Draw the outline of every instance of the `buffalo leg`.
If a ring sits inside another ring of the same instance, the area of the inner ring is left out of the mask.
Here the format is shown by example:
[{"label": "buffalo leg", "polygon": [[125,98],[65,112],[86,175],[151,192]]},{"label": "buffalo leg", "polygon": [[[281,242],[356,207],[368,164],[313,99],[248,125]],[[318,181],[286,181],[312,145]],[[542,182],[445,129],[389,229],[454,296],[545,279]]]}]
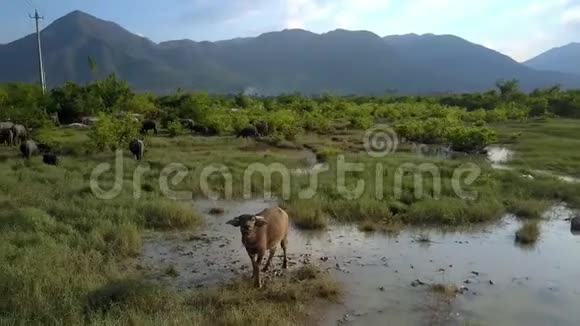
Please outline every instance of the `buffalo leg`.
[{"label": "buffalo leg", "polygon": [[275,255],[276,249],[276,247],[270,249],[269,255],[265,265],[262,271],[265,272],[267,272],[269,268],[274,255]]},{"label": "buffalo leg", "polygon": [[283,264],[282,268],[285,269],[287,268],[287,238],[284,238],[281,243],[281,246],[283,250]]}]

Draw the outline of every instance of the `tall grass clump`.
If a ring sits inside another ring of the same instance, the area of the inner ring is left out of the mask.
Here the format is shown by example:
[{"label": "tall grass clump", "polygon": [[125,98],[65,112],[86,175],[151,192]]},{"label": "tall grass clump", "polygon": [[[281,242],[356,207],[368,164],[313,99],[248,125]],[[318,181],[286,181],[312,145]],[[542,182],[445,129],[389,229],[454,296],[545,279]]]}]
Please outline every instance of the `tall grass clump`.
[{"label": "tall grass clump", "polygon": [[462,223],[466,217],[465,213],[467,209],[467,203],[459,198],[442,198],[440,199],[428,199],[412,204],[403,219],[406,223],[413,224],[429,224],[433,225],[437,224],[444,225],[458,225]]},{"label": "tall grass clump", "polygon": [[265,285],[264,289],[256,289],[248,282],[235,282],[225,287],[211,290],[194,295],[191,305],[203,311],[205,323],[217,325],[299,325],[304,323],[304,314],[308,309],[308,304],[317,299],[336,301],[340,299],[342,291],[340,284],[332,280],[329,275],[311,266],[304,266],[287,276],[273,280]]},{"label": "tall grass clump", "polygon": [[539,226],[537,222],[526,222],[517,230],[515,234],[515,238],[516,242],[523,244],[531,244],[535,243],[538,239],[540,235],[540,230]]},{"label": "tall grass clump", "polygon": [[322,210],[322,203],[316,200],[295,200],[285,204],[290,219],[298,228],[310,230],[325,228],[329,222],[327,214]]},{"label": "tall grass clump", "polygon": [[149,201],[141,205],[139,209],[140,214],[143,216],[145,226],[148,228],[159,229],[186,229],[200,224],[202,220],[200,216],[194,211],[192,207],[182,203],[165,200],[155,200],[153,201]]},{"label": "tall grass clump", "polygon": [[504,206],[496,199],[485,197],[475,201],[465,200],[458,198],[453,198],[445,197],[438,199],[428,199],[414,203],[409,208],[407,212],[403,215],[403,219],[406,223],[411,224],[444,225],[457,226],[472,223],[478,223],[494,221],[501,217],[504,211]]},{"label": "tall grass clump", "polygon": [[536,219],[541,218],[544,213],[550,206],[550,202],[545,200],[535,199],[512,199],[508,201],[507,208],[509,212],[521,218],[528,219]]}]

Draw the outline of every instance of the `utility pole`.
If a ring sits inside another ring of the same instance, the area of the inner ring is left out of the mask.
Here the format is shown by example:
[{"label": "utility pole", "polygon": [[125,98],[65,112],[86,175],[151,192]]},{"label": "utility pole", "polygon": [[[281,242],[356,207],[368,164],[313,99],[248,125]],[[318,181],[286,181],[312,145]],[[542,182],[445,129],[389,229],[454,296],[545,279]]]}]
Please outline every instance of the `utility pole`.
[{"label": "utility pole", "polygon": [[38,64],[40,80],[41,85],[42,89],[42,93],[45,94],[46,90],[46,83],[43,65],[42,54],[41,45],[41,41],[38,21],[45,18],[40,16],[39,15],[36,9],[35,12],[34,16],[29,15],[30,19],[35,19],[36,27],[37,42],[38,58]]}]

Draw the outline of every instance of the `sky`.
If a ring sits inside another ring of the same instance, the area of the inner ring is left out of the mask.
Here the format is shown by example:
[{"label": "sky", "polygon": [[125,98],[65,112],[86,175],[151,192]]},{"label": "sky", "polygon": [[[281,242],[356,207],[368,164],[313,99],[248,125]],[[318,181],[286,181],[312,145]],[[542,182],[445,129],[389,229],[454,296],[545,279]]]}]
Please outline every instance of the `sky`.
[{"label": "sky", "polygon": [[211,41],[243,37],[256,36],[262,33],[290,28],[299,28],[321,33],[340,28],[352,30],[369,30],[381,36],[396,34],[418,33],[453,34],[501,52],[519,61],[531,58],[551,48],[574,42],[580,42],[580,0],[138,0],[0,0],[0,44],[11,42],[34,31],[34,21],[27,17],[35,6],[45,18],[40,25],[44,27],[54,20],[73,10],[81,10],[105,20],[114,21],[134,33],[148,38],[156,42],[178,39],[207,40]]}]

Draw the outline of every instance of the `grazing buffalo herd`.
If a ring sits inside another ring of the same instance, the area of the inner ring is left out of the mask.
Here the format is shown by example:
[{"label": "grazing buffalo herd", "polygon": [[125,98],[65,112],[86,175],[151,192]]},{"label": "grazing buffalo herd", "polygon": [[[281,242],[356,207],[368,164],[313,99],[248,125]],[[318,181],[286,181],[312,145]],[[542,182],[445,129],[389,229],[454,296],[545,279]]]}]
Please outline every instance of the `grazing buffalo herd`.
[{"label": "grazing buffalo herd", "polygon": [[0,144],[3,144],[9,147],[18,146],[18,147],[23,158],[29,159],[33,156],[41,154],[43,155],[43,163],[51,165],[57,165],[59,161],[58,156],[54,153],[49,145],[32,140],[30,137],[29,129],[22,125],[11,122],[0,122]]},{"label": "grazing buffalo herd", "polygon": [[[30,139],[30,130],[23,125],[8,121],[4,122],[0,122],[0,143],[10,147],[17,145],[23,158],[29,159],[33,156],[38,155],[43,155],[43,163],[50,165],[58,165],[59,158],[47,144],[37,142],[37,141]],[[264,121],[251,121],[251,124],[235,133],[236,137],[249,138],[255,138],[268,136],[270,132],[269,124]],[[180,119],[180,123],[194,135],[209,136],[219,135],[219,131],[214,127],[197,124],[191,119]],[[129,145],[129,149],[136,160],[141,160],[144,154],[145,146],[142,139],[133,139]],[[153,120],[147,119],[142,121],[140,130],[141,134],[146,134],[151,130],[155,136],[158,133],[157,122]],[[91,117],[82,117],[81,122],[86,125],[93,125],[98,123],[98,119]],[[54,116],[55,125],[59,125],[57,116]]]}]

